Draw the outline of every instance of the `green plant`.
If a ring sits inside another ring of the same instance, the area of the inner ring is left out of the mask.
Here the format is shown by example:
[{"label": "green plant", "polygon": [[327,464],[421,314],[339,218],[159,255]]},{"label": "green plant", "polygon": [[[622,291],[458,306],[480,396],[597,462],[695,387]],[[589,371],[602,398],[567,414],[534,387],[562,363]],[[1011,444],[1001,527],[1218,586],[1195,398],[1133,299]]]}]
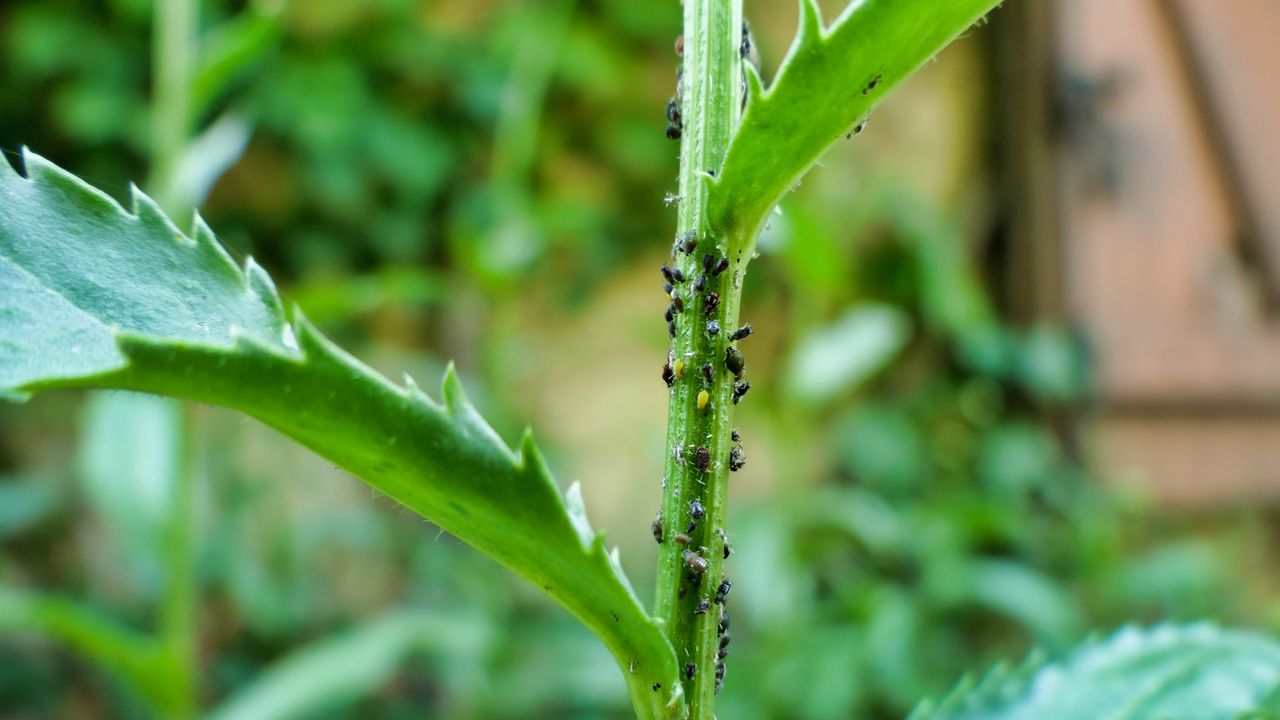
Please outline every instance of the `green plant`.
[{"label": "green plant", "polygon": [[[767,94],[752,69],[741,67],[741,4],[687,0],[678,242],[692,241],[692,253],[674,253],[684,282],[673,283],[685,307],[675,328],[673,384],[656,621],[640,606],[600,535],[589,527],[575,487],[562,497],[528,434],[517,454],[508,449],[468,403],[453,372],[446,374],[442,403],[433,402],[407,378],[403,387],[389,383],[327,341],[296,309],[287,314],[268,276],[252,261],[237,269],[200,220],[184,235],[141,193],[130,215],[80,181],[32,154],[25,158],[26,180],[7,170],[0,179],[0,275],[5,285],[4,348],[0,385],[16,395],[62,387],[112,387],[183,397],[242,409],[318,452],[543,588],[600,636],[618,661],[639,717],[712,716],[719,645],[717,613],[697,613],[698,604],[715,600],[723,565],[718,529],[724,525],[727,480],[738,361],[725,362],[729,335],[738,325],[740,282],[769,213],[828,145],[857,126],[882,96],[995,3],[882,0],[859,3],[824,31],[814,4],[803,2],[801,28],[789,57]],[[697,277],[705,254],[730,261],[698,298],[682,289]],[[1213,633],[1192,633],[1179,646],[1219,648]],[[703,505],[687,547],[674,540],[692,520],[691,501]],[[1269,691],[1266,677],[1247,689],[1251,702]],[[710,364],[714,379],[703,388],[700,367]],[[705,581],[688,593],[690,569]],[[739,88],[745,76],[748,95],[743,109]],[[721,333],[705,331],[715,321]]]}]

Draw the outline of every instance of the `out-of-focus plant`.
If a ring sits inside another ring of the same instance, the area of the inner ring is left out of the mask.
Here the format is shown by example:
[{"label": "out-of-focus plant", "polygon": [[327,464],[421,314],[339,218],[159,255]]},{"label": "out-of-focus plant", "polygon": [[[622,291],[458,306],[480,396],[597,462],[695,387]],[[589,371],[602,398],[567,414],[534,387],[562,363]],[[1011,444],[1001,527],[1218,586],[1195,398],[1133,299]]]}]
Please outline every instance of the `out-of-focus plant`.
[{"label": "out-of-focus plant", "polygon": [[[731,412],[750,388],[736,343],[751,334],[748,325],[737,330],[741,282],[772,209],[837,137],[855,132],[885,94],[993,6],[993,1],[866,0],[825,28],[814,2],[801,2],[801,26],[790,53],[767,91],[750,64],[740,2],[685,1],[684,67],[671,120],[682,140],[678,227],[667,277],[672,350],[663,376],[672,390],[663,509],[653,528],[662,547],[655,618],[643,609],[600,533],[590,529],[576,483],[562,496],[529,433],[514,453],[473,409],[452,370],[446,372],[441,403],[431,399],[406,376],[402,386],[389,382],[326,339],[297,309],[287,312],[266,273],[252,259],[237,267],[198,217],[188,233],[177,229],[150,198],[135,191],[131,213],[69,173],[33,154],[24,155],[25,176],[0,168],[0,282],[5,286],[0,387],[14,395],[65,387],[119,388],[187,398],[240,409],[291,437],[535,583],[599,636],[619,664],[637,716],[711,718],[724,674],[729,621],[723,607],[732,586],[720,570],[731,553],[725,531],[727,473],[744,462]],[[919,711],[933,717],[1071,716],[1077,707],[1039,691],[1074,677],[1073,690],[1095,704],[1129,703],[1131,718],[1175,709],[1223,684],[1209,661],[1237,666],[1230,693],[1215,699],[1214,712],[1246,712],[1272,701],[1277,680],[1276,646],[1265,639],[1198,627],[1129,634],[1075,655],[1068,663],[998,677]],[[307,710],[306,682],[326,683],[337,692],[355,692],[403,653],[402,645],[369,647],[366,638],[400,641],[435,636],[439,627],[395,618],[288,662],[225,711],[257,717]],[[792,383],[802,398],[840,391],[886,362],[905,342],[902,318],[887,308],[866,308],[799,347]],[[1028,623],[1049,626],[1065,616],[1040,576],[1015,564],[992,559],[956,565],[939,583],[944,592],[989,593],[993,587],[1016,588]],[[88,654],[106,658],[147,693],[146,641],[98,640],[89,618],[48,614]],[[490,209],[498,234],[480,254],[499,275],[526,262],[527,243],[509,240],[523,214]],[[862,539],[889,551],[909,543],[876,513],[875,502],[854,502],[848,509]],[[1015,494],[1033,472],[1017,472],[1019,452],[1036,444],[1014,434],[995,450],[994,475]],[[1024,373],[1055,393],[1070,392],[1070,381],[1040,352],[1030,352]],[[318,150],[380,154],[323,125],[309,137]],[[346,682],[329,682],[333,658],[364,655],[366,675],[336,674]],[[360,194],[344,177],[328,177],[333,205]],[[16,617],[47,617],[21,598],[6,603]],[[333,112],[367,120],[360,103]],[[314,83],[342,83],[343,75],[321,73]],[[158,177],[181,177],[177,168],[160,163]],[[393,122],[376,135],[397,137]],[[1052,630],[1065,640],[1074,628]]]}]

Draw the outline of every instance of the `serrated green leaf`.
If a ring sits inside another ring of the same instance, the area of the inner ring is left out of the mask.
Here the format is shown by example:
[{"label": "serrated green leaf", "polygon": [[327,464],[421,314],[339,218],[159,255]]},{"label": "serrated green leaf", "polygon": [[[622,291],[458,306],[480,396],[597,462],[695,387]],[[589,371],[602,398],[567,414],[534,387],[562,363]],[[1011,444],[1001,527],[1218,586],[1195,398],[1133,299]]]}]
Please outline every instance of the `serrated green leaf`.
[{"label": "serrated green leaf", "polygon": [[910,720],[1222,720],[1255,713],[1249,717],[1269,717],[1280,708],[1275,694],[1280,686],[1280,645],[1272,639],[1248,632],[1225,630],[1209,623],[1182,626],[1166,625],[1150,629],[1125,628],[1103,641],[1086,643],[1060,662],[1046,663],[1034,657],[1019,667],[999,666],[978,682],[966,680],[939,703],[925,702],[912,713]]},{"label": "serrated green leaf", "polygon": [[772,84],[766,90],[753,69],[747,73],[748,104],[718,177],[711,182],[707,220],[713,232],[731,234],[749,245],[754,242],[770,210],[790,191],[830,145],[853,130],[890,91],[995,6],[1000,0],[864,0],[852,2],[830,27],[824,28],[815,0],[800,0],[799,30]]},{"label": "serrated green leaf", "polygon": [[432,400],[407,378],[405,387],[396,386],[331,343],[295,309],[288,323],[271,279],[251,259],[239,270],[198,217],[191,238],[179,231],[146,196],[135,190],[133,212],[35,154],[25,153],[27,178],[0,166],[0,389],[15,394],[62,387],[118,388],[168,395],[237,408],[285,433],[539,586],[600,636],[621,665],[640,717],[670,717],[684,711],[674,653],[655,621],[642,608],[599,534],[571,515],[530,434],[526,434],[517,453],[507,447],[470,404],[452,368],[445,375],[442,404]]}]

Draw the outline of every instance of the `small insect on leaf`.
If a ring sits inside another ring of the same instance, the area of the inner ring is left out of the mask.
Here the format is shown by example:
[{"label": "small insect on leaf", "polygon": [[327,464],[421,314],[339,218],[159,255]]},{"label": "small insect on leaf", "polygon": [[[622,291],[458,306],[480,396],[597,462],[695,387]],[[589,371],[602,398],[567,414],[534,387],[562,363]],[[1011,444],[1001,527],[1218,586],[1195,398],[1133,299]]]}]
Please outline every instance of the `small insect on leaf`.
[{"label": "small insect on leaf", "polygon": [[687,550],[683,554],[684,565],[696,575],[700,576],[707,570],[708,566],[707,560],[697,553]]},{"label": "small insect on leaf", "polygon": [[699,410],[705,410],[709,404],[710,395],[707,390],[703,389],[698,393],[697,400],[697,406]]},{"label": "small insect on leaf", "polygon": [[709,600],[704,599],[699,602],[695,608],[694,613],[697,614],[703,614],[707,612],[710,608],[711,604]]},{"label": "small insect on leaf", "polygon": [[709,316],[715,312],[719,304],[720,300],[718,293],[714,292],[710,292],[705,296],[704,307],[704,313]]},{"label": "small insect on leaf", "polygon": [[697,500],[690,501],[690,515],[695,520],[700,520],[705,514],[705,507]]},{"label": "small insect on leaf", "polygon": [[707,323],[706,328],[708,334],[712,336],[716,335],[720,332],[720,328],[719,324],[716,320],[712,320]]},{"label": "small insect on leaf", "polygon": [[675,377],[672,366],[669,362],[663,365],[661,376],[667,387],[672,387]]},{"label": "small insect on leaf", "polygon": [[710,464],[710,451],[704,446],[700,446],[695,450],[694,457],[695,466],[702,471],[706,471]]},{"label": "small insect on leaf", "polygon": [[740,328],[728,336],[729,341],[738,341],[744,339],[752,334],[753,329],[750,323],[746,323]]},{"label": "small insect on leaf", "polygon": [[738,447],[731,448],[729,459],[729,469],[734,472],[738,471],[745,467],[746,461],[742,449]]},{"label": "small insect on leaf", "polygon": [[664,540],[663,521],[662,512],[659,508],[657,515],[653,521],[651,527],[654,539],[658,544],[662,544]]},{"label": "small insect on leaf", "polygon": [[675,380],[679,380],[683,377],[685,366],[685,362],[681,359],[677,359],[672,366],[673,375]]}]

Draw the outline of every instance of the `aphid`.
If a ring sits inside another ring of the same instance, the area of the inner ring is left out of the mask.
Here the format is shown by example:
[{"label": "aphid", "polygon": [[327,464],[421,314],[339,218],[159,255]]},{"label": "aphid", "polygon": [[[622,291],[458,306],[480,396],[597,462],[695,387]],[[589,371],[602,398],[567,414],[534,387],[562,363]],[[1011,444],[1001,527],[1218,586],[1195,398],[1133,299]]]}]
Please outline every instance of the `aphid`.
[{"label": "aphid", "polygon": [[665,282],[663,288],[664,294],[669,295],[673,292],[674,286],[669,282]]},{"label": "aphid", "polygon": [[685,532],[688,534],[691,534],[695,532],[697,528],[697,522],[692,520],[691,520]]},{"label": "aphid", "polygon": [[687,534],[679,533],[674,536],[674,541],[678,544],[687,545],[691,542],[691,538]]},{"label": "aphid", "polygon": [[718,334],[720,330],[720,327],[718,322],[714,320],[707,322],[706,330],[709,335],[714,336]]},{"label": "aphid", "polygon": [[744,339],[752,334],[753,329],[750,323],[746,323],[742,327],[728,336],[729,341],[738,341]]},{"label": "aphid", "polygon": [[682,120],[680,107],[674,97],[668,100],[666,108],[666,115],[671,124],[682,128]]},{"label": "aphid", "polygon": [[652,531],[654,539],[658,544],[662,544],[664,540],[663,523],[662,511],[659,509],[656,517],[652,523]]},{"label": "aphid", "polygon": [[653,692],[658,692],[661,688],[661,683],[655,683],[652,687]]},{"label": "aphid", "polygon": [[678,596],[681,600],[682,599],[686,596],[687,592],[686,588],[682,586],[679,590]]},{"label": "aphid", "polygon": [[673,374],[675,380],[678,380],[682,378],[685,366],[685,362],[678,358],[672,366]]},{"label": "aphid", "polygon": [[863,94],[865,95],[876,89],[882,79],[882,74],[877,74],[868,84],[863,90]]},{"label": "aphid", "polygon": [[720,298],[717,292],[710,292],[705,296],[704,307],[704,313],[709,316],[713,314],[718,306]]},{"label": "aphid", "polygon": [[742,32],[740,50],[740,55],[743,60],[747,60],[751,54],[752,46],[751,35],[748,25],[744,20],[742,27]]},{"label": "aphid", "polygon": [[673,273],[672,268],[665,263],[660,264],[660,271],[667,283],[672,286],[676,283],[675,276]]},{"label": "aphid", "polygon": [[719,649],[724,650],[730,643],[730,636],[727,634],[720,636],[719,643]]},{"label": "aphid", "polygon": [[707,612],[710,608],[710,603],[707,599],[702,599],[695,608],[694,613],[697,614],[703,614]]},{"label": "aphid", "polygon": [[673,282],[676,284],[680,284],[685,282],[685,277],[680,269],[678,268],[671,268],[671,274],[673,278]]},{"label": "aphid", "polygon": [[749,381],[745,381],[741,382],[735,383],[733,394],[733,403],[737,405],[750,389],[751,385]]},{"label": "aphid", "polygon": [[690,515],[695,520],[700,520],[705,514],[705,507],[697,500],[690,501]]},{"label": "aphid", "polygon": [[723,661],[727,659],[728,653],[726,648],[722,648],[718,650],[716,657],[717,661]]},{"label": "aphid", "polygon": [[710,273],[715,264],[715,258],[713,254],[707,252],[702,259],[702,266],[705,272]]},{"label": "aphid", "polygon": [[675,311],[674,308],[674,303],[668,305],[664,313],[664,318],[667,322],[671,322],[674,318]]},{"label": "aphid", "polygon": [[702,373],[706,383],[710,385],[713,381],[713,370],[712,365],[708,363],[702,366]]},{"label": "aphid", "polygon": [[706,471],[710,464],[710,451],[704,446],[699,446],[694,453],[694,462],[696,467],[702,471]]},{"label": "aphid", "polygon": [[691,230],[687,232],[678,239],[678,246],[681,252],[687,255],[692,254],[696,248],[698,240],[696,232]]},{"label": "aphid", "polygon": [[677,464],[684,464],[683,451],[683,443],[677,443],[673,448],[673,457]]},{"label": "aphid", "polygon": [[662,369],[661,377],[668,387],[672,386],[675,379],[672,367],[670,363],[665,363]]},{"label": "aphid", "polygon": [[722,680],[725,674],[726,670],[726,665],[722,662],[717,665],[716,672],[716,676],[717,680]]},{"label": "aphid", "polygon": [[671,140],[679,140],[682,136],[681,128],[678,127],[673,124],[669,124],[665,130],[666,137]]},{"label": "aphid", "polygon": [[730,612],[722,607],[721,612],[721,616],[719,621],[718,630],[719,634],[723,635],[727,633],[730,627]]},{"label": "aphid", "polygon": [[676,313],[682,313],[684,309],[684,300],[679,296],[677,295],[672,298],[672,305]]},{"label": "aphid", "polygon": [[723,605],[732,587],[732,583],[728,578],[724,578],[718,586],[715,598],[715,602],[718,604]]},{"label": "aphid", "polygon": [[668,328],[670,338],[675,338],[676,334],[676,324],[672,321],[668,321]]},{"label": "aphid", "polygon": [[724,362],[726,369],[736,377],[741,374],[745,366],[745,359],[742,353],[734,347],[731,346],[726,348]]},{"label": "aphid", "polygon": [[723,554],[723,558],[727,560],[731,555],[731,546],[727,538],[724,538]]},{"label": "aphid", "polygon": [[699,293],[706,289],[706,279],[705,275],[701,275],[695,282],[693,286],[694,291]]},{"label": "aphid", "polygon": [[726,270],[730,265],[728,258],[722,257],[711,270],[711,274],[714,276],[718,276]]},{"label": "aphid", "polygon": [[735,447],[731,449],[729,460],[729,470],[735,472],[745,467],[746,462],[745,457],[740,447]]},{"label": "aphid", "polygon": [[683,553],[683,558],[685,566],[696,575],[700,576],[707,570],[708,566],[707,560],[697,553],[687,550]]},{"label": "aphid", "polygon": [[697,406],[700,411],[705,409],[708,405],[710,396],[707,390],[703,389],[699,393],[697,397]]},{"label": "aphid", "polygon": [[696,672],[696,665],[692,663],[686,664],[684,669],[685,675],[687,680],[692,680]]},{"label": "aphid", "polygon": [[679,35],[675,40],[674,48],[676,55],[682,57],[683,53],[684,45],[684,40],[683,35]]},{"label": "aphid", "polygon": [[741,437],[740,433],[736,428],[731,430],[731,440],[734,442],[741,442]]}]

